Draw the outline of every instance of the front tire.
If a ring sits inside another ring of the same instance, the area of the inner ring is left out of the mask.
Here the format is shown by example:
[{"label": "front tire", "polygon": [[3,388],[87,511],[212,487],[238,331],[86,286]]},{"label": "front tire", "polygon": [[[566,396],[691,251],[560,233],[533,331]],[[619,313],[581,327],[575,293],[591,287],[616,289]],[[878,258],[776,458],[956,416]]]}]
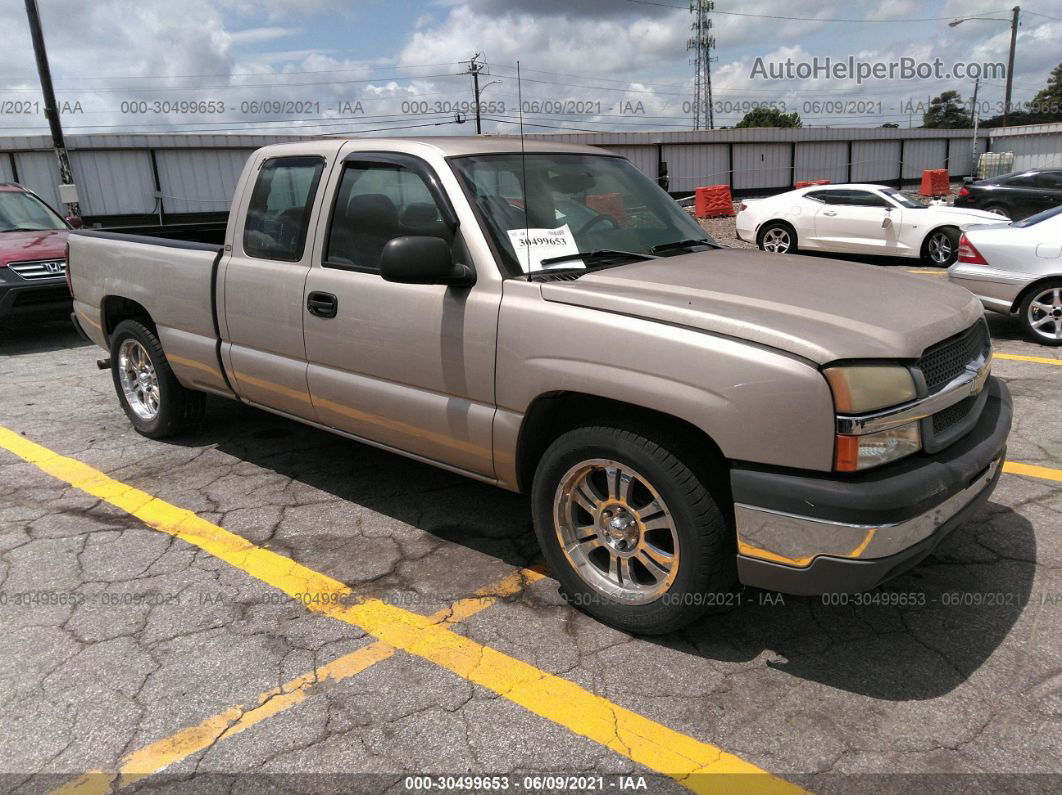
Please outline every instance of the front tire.
[{"label": "front tire", "polygon": [[785,222],[773,221],[764,225],[759,234],[757,240],[758,247],[765,252],[781,254],[797,252],[797,236],[794,228]]},{"label": "front tire", "polygon": [[1019,318],[1023,331],[1029,339],[1042,345],[1053,346],[1062,345],[1062,278],[1039,284],[1022,301],[1019,310]]},{"label": "front tire", "polygon": [[636,430],[619,427],[581,427],[563,434],[550,445],[538,465],[532,488],[534,524],[543,553],[570,603],[618,629],[641,634],[660,634],[674,631],[701,616],[710,607],[725,603],[736,582],[733,534],[703,474],[693,469],[678,455],[679,441],[659,442]]},{"label": "front tire", "polygon": [[155,333],[145,325],[135,320],[125,320],[118,324],[111,336],[111,364],[112,378],[120,404],[137,432],[149,438],[159,439],[189,431],[198,426],[202,419],[205,406],[205,393],[184,388],[175,377]]},{"label": "front tire", "polygon": [[925,239],[922,246],[921,255],[924,264],[933,267],[949,267],[957,260],[960,235],[959,230],[953,227],[945,227],[932,231]]}]

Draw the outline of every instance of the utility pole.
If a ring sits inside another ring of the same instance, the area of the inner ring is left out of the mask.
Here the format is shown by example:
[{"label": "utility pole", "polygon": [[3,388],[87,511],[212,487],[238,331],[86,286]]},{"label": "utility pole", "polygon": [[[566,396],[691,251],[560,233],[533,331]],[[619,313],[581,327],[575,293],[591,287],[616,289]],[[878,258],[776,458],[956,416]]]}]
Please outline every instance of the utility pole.
[{"label": "utility pole", "polygon": [[1012,10],[1010,46],[1009,51],[1005,95],[1003,127],[1008,126],[1008,116],[1011,104],[1012,88],[1016,43],[1016,39],[1019,21],[1020,10],[1020,6],[1015,6]]},{"label": "utility pole", "polygon": [[481,121],[479,75],[487,65],[480,61],[480,53],[476,52],[468,62],[468,66],[467,73],[472,75],[473,80],[474,106],[476,121],[476,135],[482,134]]},{"label": "utility pole", "polygon": [[708,15],[714,8],[714,0],[690,0],[690,13],[696,15],[691,25],[694,34],[687,42],[687,50],[693,52],[695,94],[694,117],[694,129],[714,129],[714,110],[712,104],[711,65],[711,51],[715,46],[715,39],[710,33],[712,22]]},{"label": "utility pole", "polygon": [[975,81],[975,87],[972,104],[973,126],[972,157],[975,175],[977,166],[977,142],[979,115],[977,101],[980,80],[978,77]]},{"label": "utility pole", "polygon": [[[36,0],[25,0],[26,7],[32,41],[44,100],[45,112],[49,125],[54,149],[58,163],[61,185],[74,185],[68,154],[66,148],[52,82],[45,44]],[[71,190],[73,201],[65,202],[71,215],[80,215],[80,210],[76,195],[76,190]]]}]

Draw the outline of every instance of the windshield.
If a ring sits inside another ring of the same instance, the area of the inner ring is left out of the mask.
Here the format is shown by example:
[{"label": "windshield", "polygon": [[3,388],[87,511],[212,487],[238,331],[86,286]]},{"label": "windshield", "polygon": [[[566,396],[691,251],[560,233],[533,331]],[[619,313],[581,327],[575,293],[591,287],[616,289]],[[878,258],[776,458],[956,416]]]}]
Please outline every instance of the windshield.
[{"label": "windshield", "polygon": [[925,209],[924,205],[905,194],[897,190],[890,188],[882,188],[881,191],[903,207],[911,209]]},{"label": "windshield", "polygon": [[0,232],[17,231],[30,231],[67,229],[65,222],[46,205],[34,196],[20,191],[0,191]]},{"label": "windshield", "polygon": [[1034,225],[1051,218],[1062,215],[1062,204],[1040,212],[1017,222],[1012,223],[1012,226],[1022,228]]},{"label": "windshield", "polygon": [[616,264],[662,255],[682,254],[699,245],[716,245],[701,228],[668,194],[623,158],[604,155],[538,153],[530,154],[510,153],[455,158],[450,161],[472,195],[486,227],[512,276],[553,268],[582,268],[608,258]]}]

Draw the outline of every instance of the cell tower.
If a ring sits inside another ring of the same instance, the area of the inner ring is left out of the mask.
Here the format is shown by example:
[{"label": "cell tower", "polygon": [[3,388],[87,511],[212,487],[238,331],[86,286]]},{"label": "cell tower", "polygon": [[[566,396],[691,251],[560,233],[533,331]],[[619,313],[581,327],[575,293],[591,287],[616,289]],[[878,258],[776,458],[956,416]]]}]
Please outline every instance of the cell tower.
[{"label": "cell tower", "polygon": [[714,116],[712,104],[711,63],[713,59],[711,52],[715,45],[715,40],[711,33],[712,22],[708,14],[714,9],[714,0],[690,0],[690,12],[695,16],[691,26],[694,35],[687,40],[687,51],[693,51],[692,61],[694,65],[695,86],[694,91],[694,129],[714,129]]}]

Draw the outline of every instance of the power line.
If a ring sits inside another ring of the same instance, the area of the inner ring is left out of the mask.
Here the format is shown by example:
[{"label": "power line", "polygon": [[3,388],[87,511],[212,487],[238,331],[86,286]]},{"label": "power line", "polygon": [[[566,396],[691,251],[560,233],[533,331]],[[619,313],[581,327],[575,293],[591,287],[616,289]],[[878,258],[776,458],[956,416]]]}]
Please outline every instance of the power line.
[{"label": "power line", "polygon": [[[724,11],[715,10],[713,13],[730,16],[799,21],[839,23],[888,23],[919,22],[953,20],[955,16],[920,18],[901,18],[885,19],[863,18],[828,18],[804,17]],[[683,10],[685,7],[652,0],[624,0],[630,3]],[[986,14],[1007,13],[1007,9],[985,12]]]}]

